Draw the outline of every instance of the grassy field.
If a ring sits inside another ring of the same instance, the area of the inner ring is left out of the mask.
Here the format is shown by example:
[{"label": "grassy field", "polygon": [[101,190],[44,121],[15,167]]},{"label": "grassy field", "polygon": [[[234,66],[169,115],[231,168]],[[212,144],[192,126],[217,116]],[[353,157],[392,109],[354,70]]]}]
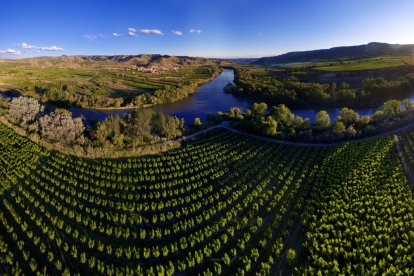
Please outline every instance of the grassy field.
[{"label": "grassy field", "polygon": [[222,131],[192,142],[185,146],[162,155],[123,159],[82,159],[47,151],[0,124],[0,274],[30,274],[38,272],[45,274],[79,273],[84,274],[213,275],[261,275],[297,272],[329,274],[400,273],[413,274],[413,200],[391,139],[387,138],[326,148],[277,145]]},{"label": "grassy field", "polygon": [[298,64],[286,65],[282,66],[282,68],[296,69],[298,70],[302,69],[305,70],[310,69],[322,71],[336,72],[343,71],[356,71],[371,70],[387,68],[404,66],[413,64],[413,58],[406,56],[401,57],[383,56],[385,57],[380,57],[364,59],[350,60],[338,60],[315,62]]},{"label": "grassy field", "polygon": [[181,83],[187,81],[205,81],[211,78],[212,74],[209,66],[188,66],[178,69],[177,71],[154,74],[129,70],[85,69],[40,68],[21,68],[17,69],[3,64],[0,67],[0,82],[3,86],[12,87],[25,93],[36,92],[35,87],[39,90],[46,89],[54,89],[89,95],[116,97],[132,97],[144,93],[152,93],[167,86],[176,86]]}]

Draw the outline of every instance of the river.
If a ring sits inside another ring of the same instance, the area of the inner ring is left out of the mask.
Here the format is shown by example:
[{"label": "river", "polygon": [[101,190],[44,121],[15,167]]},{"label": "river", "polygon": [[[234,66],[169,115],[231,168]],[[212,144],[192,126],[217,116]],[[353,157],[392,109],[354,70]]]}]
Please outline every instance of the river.
[{"label": "river", "polygon": [[[220,111],[224,112],[229,110],[232,107],[238,107],[245,111],[254,101],[249,100],[230,94],[224,92],[224,87],[229,83],[233,84],[234,78],[234,71],[230,69],[224,69],[222,73],[213,80],[205,84],[201,85],[193,95],[185,99],[172,103],[162,104],[151,107],[153,109],[171,115],[183,118],[186,124],[191,124],[197,116],[204,122],[207,114],[215,114]],[[110,115],[115,115],[122,116],[132,111],[132,109],[114,110],[102,110],[86,109],[74,107],[70,109],[74,116],[78,116],[82,115],[86,118],[94,117],[100,121]],[[313,122],[319,109],[307,108],[296,108],[290,110],[295,114],[304,118],[308,118]],[[333,121],[339,115],[339,108],[325,108]],[[370,108],[361,108],[356,110],[361,116],[366,115],[372,115],[375,110]]]},{"label": "river", "polygon": [[[227,111],[232,107],[238,107],[244,110],[253,103],[252,101],[235,96],[235,95],[224,93],[224,87],[228,84],[234,82],[234,71],[230,69],[224,69],[220,75],[208,83],[201,85],[193,95],[187,98],[177,102],[157,105],[150,108],[163,112],[170,115],[174,115],[184,119],[187,124],[191,124],[197,116],[204,121],[208,113],[215,114],[219,111]],[[130,112],[133,109],[111,110],[106,110],[86,109],[78,107],[71,107],[70,110],[75,118],[82,115],[87,119],[94,118],[101,121],[110,115],[115,115],[122,116]],[[319,109],[307,108],[294,108],[290,110],[295,114],[304,118],[308,118],[313,122]],[[330,116],[331,120],[338,118],[340,108],[324,108]],[[368,108],[360,108],[355,110],[360,116],[367,115],[372,115],[376,109]],[[11,96],[0,92],[5,98]],[[414,100],[414,92],[409,99]]]}]

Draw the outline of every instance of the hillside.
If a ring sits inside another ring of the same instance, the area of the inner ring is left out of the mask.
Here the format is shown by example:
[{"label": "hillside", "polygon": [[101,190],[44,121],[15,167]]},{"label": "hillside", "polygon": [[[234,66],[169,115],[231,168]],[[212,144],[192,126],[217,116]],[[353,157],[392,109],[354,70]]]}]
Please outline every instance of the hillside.
[{"label": "hillside", "polygon": [[408,44],[404,45],[372,42],[368,44],[355,46],[350,46],[336,47],[328,49],[323,49],[307,51],[293,52],[271,57],[264,57],[252,62],[252,64],[261,65],[271,65],[287,63],[320,61],[327,60],[350,59],[355,59],[370,58],[382,56],[405,56],[414,54],[414,44]]},{"label": "hillside", "polygon": [[152,66],[170,66],[201,65],[212,65],[215,61],[210,59],[184,56],[174,56],[155,54],[142,54],[138,55],[116,55],[112,56],[100,55],[84,55],[72,56],[44,57],[26,58],[24,59],[8,60],[4,62],[8,64],[12,63],[16,66],[23,67],[60,68],[105,68],[109,67],[124,68],[128,68],[132,66],[143,66],[147,67]]}]

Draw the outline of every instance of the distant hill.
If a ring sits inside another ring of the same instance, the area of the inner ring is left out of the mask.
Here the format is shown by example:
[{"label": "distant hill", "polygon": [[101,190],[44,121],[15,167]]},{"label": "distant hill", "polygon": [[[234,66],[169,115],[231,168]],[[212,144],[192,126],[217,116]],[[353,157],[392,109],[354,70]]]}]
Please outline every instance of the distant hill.
[{"label": "distant hill", "polygon": [[324,49],[307,51],[293,52],[271,57],[264,57],[252,62],[252,64],[261,65],[270,65],[290,63],[301,62],[310,62],[326,60],[354,59],[369,58],[387,55],[392,56],[397,56],[414,55],[414,44],[408,44],[402,45],[373,42],[368,44],[355,46],[350,46],[336,47],[328,49]]},{"label": "distant hill", "polygon": [[196,65],[213,64],[215,60],[204,58],[181,56],[174,56],[154,54],[142,54],[138,55],[115,55],[111,56],[99,55],[60,56],[56,57],[38,57],[13,60],[7,60],[7,62],[14,62],[18,66],[40,67],[45,68],[107,68],[109,67],[124,68],[132,66],[152,66],[156,65],[171,66]]},{"label": "distant hill", "polygon": [[232,58],[228,59],[229,61],[239,63],[245,64],[252,63],[258,60],[258,58]]}]

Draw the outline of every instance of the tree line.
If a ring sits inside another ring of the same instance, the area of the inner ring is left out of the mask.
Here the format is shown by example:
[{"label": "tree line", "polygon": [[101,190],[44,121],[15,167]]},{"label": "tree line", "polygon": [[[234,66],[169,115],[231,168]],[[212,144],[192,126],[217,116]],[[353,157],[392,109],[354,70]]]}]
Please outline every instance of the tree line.
[{"label": "tree line", "polygon": [[253,98],[271,104],[283,103],[289,106],[325,106],[336,107],[340,106],[357,107],[377,106],[388,100],[394,99],[398,97],[402,98],[414,89],[414,74],[409,74],[402,76],[397,80],[387,80],[383,78],[367,78],[363,80],[361,86],[357,88],[353,88],[347,83],[343,82],[338,85],[334,83],[303,82],[294,76],[290,76],[285,79],[280,79],[270,76],[257,76],[242,68],[234,68],[235,72],[235,85],[228,84],[224,90],[228,93],[232,93],[240,96]]},{"label": "tree line", "polygon": [[372,116],[361,116],[351,108],[344,107],[340,111],[338,117],[332,120],[327,112],[323,110],[319,111],[316,115],[315,121],[311,122],[308,118],[303,118],[299,116],[295,116],[287,106],[283,104],[276,105],[269,108],[266,103],[254,103],[244,112],[239,108],[233,107],[227,112],[218,114],[223,119],[237,121],[239,127],[247,131],[251,131],[263,135],[272,137],[297,141],[322,142],[332,142],[336,141],[367,137],[376,133],[383,132],[410,122],[414,117],[414,105],[407,99],[402,102],[395,100],[386,101]]}]

